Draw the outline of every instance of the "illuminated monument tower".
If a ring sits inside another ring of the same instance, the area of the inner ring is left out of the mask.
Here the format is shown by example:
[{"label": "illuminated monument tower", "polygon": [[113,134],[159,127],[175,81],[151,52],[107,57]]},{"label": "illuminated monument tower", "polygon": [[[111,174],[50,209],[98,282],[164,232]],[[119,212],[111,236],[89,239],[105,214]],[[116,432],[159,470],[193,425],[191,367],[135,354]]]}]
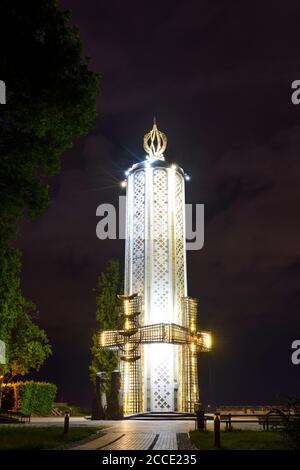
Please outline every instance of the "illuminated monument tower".
[{"label": "illuminated monument tower", "polygon": [[143,412],[194,412],[194,404],[199,400],[197,363],[197,352],[210,350],[211,338],[209,333],[197,331],[197,300],[187,296],[187,277],[185,241],[185,172],[178,166],[167,162],[164,157],[167,141],[166,135],[159,131],[154,120],[153,129],[144,136],[144,148],[148,155],[144,162],[133,165],[126,173],[127,178],[123,185],[127,187],[126,205],[125,292],[120,298],[119,330],[101,332],[99,338],[100,347],[118,348],[123,387],[124,407],[125,414]]}]

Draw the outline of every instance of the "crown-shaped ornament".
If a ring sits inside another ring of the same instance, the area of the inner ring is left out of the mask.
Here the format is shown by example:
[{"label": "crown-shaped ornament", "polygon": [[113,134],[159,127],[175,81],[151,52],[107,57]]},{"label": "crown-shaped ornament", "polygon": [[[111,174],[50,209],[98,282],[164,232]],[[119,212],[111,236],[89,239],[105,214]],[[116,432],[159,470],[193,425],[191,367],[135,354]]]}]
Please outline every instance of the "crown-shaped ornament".
[{"label": "crown-shaped ornament", "polygon": [[152,130],[144,136],[144,150],[148,153],[147,160],[149,161],[158,160],[164,160],[164,156],[163,154],[166,148],[167,144],[167,139],[166,135],[162,132],[158,130],[155,117],[154,117]]}]

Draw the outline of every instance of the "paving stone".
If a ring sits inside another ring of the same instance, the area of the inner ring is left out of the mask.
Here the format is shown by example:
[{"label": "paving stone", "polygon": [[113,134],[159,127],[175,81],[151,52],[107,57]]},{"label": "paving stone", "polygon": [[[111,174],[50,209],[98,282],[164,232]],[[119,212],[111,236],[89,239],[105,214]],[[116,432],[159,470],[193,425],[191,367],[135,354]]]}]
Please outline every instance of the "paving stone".
[{"label": "paving stone", "polygon": [[151,433],[126,433],[126,435],[121,439],[111,444],[109,444],[101,450],[148,450],[154,440],[156,435]]},{"label": "paving stone", "polygon": [[147,450],[151,449],[156,450],[167,450],[190,449],[190,442],[186,433],[179,433],[177,436],[176,432],[170,432],[166,431],[159,434],[154,433],[140,432],[139,433],[133,432],[117,433],[119,432],[108,432],[104,435],[79,445],[73,447],[73,450]]},{"label": "paving stone", "polygon": [[108,445],[111,442],[116,440],[117,439],[122,439],[122,435],[125,438],[124,433],[110,432],[109,432],[103,436],[100,437],[85,443],[72,448],[72,450],[97,450],[101,447]]},{"label": "paving stone", "polygon": [[154,450],[177,450],[177,440],[176,433],[172,432],[165,432],[160,434],[159,435],[158,439],[153,449]]}]

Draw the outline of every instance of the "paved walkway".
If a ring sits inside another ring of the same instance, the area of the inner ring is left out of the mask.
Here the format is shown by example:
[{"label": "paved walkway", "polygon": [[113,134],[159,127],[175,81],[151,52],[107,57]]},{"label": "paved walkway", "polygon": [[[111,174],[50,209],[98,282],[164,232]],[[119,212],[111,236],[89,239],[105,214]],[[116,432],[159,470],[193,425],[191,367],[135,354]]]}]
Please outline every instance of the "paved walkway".
[{"label": "paved walkway", "polygon": [[[70,417],[70,425],[76,426],[103,427],[113,432],[117,432],[126,433],[126,432],[159,433],[165,432],[186,433],[195,428],[195,420],[158,420],[111,420],[107,421],[103,420],[97,420],[93,421],[82,417]],[[33,417],[31,420],[31,426],[51,426],[56,425],[63,426],[64,417]],[[234,423],[234,418],[233,416],[232,421],[234,428],[245,430],[260,430],[261,426],[257,423]],[[207,424],[207,429],[211,431],[213,430],[213,422],[209,421]],[[225,426],[222,422],[221,428],[225,428]],[[250,415],[248,419],[252,419]]]},{"label": "paved walkway", "polygon": [[[103,432],[97,437],[71,448],[78,450],[176,450],[180,444],[180,450],[189,448],[188,432],[195,428],[195,420],[132,420],[104,421],[102,420],[92,421],[83,417],[70,417],[70,426],[87,426],[104,427]],[[64,418],[58,417],[48,417],[46,418],[32,418],[31,426],[57,425],[63,427]],[[238,426],[238,428],[245,429],[256,429],[260,426],[255,423],[246,423]],[[213,422],[208,422],[208,429],[212,430]]]},{"label": "paved walkway", "polygon": [[[70,417],[70,426],[87,426],[104,427],[103,431],[99,437],[73,447],[72,450],[165,450],[178,450],[177,438],[177,434],[185,434],[187,437],[189,431],[194,428],[194,420],[161,420],[157,421],[151,420],[129,420],[107,421],[100,420],[92,421],[90,419]],[[63,418],[57,417],[49,418],[32,418],[31,426],[57,425],[63,426]]]},{"label": "paved walkway", "polygon": [[[70,425],[76,426],[101,427],[103,426],[113,432],[138,432],[157,433],[166,431],[171,432],[188,432],[196,426],[194,420],[108,420],[92,420],[81,417],[70,417]],[[59,425],[63,426],[64,418],[62,417],[33,417],[31,420],[31,425],[48,426]]]},{"label": "paved walkway", "polygon": [[167,432],[159,434],[158,439],[153,448],[153,450],[176,450],[178,449],[177,444],[177,437],[176,433],[172,432]]},{"label": "paved walkway", "polygon": [[115,432],[108,432],[107,434],[93,440],[72,448],[72,450],[148,450],[152,449],[157,450],[178,450],[176,432],[164,432],[160,434],[150,433],[143,433],[129,432],[124,434]]}]

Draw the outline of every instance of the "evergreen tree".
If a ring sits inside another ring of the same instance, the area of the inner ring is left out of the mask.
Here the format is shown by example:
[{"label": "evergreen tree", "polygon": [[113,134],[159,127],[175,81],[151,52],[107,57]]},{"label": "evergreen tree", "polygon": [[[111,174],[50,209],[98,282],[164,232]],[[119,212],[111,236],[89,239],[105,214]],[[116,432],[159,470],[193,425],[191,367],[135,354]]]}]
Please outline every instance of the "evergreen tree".
[{"label": "evergreen tree", "polygon": [[118,325],[118,315],[117,306],[118,300],[117,295],[121,293],[123,288],[123,279],[120,267],[119,261],[115,259],[108,260],[108,262],[104,270],[100,275],[98,279],[95,291],[96,293],[96,327],[92,337],[92,346],[91,350],[92,356],[92,360],[90,368],[90,376],[93,383],[95,383],[96,373],[99,371],[104,371],[110,374],[117,366],[117,356],[115,352],[98,348],[98,332],[109,329],[116,329]]}]

